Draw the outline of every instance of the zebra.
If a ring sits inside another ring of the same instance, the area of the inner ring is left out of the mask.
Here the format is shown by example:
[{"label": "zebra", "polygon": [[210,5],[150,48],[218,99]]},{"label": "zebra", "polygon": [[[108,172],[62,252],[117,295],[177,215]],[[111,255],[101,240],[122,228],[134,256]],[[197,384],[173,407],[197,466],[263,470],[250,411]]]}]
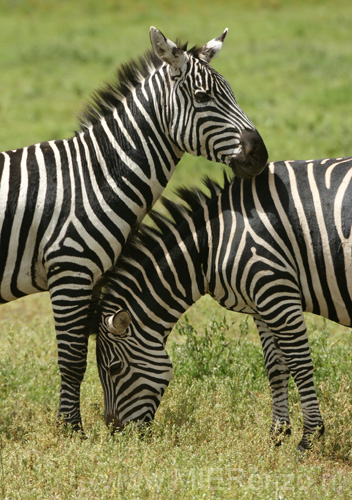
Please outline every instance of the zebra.
[{"label": "zebra", "polygon": [[252,123],[238,105],[227,81],[210,66],[210,61],[221,49],[228,30],[201,47],[188,50],[166,38],[158,29],[150,27],[150,37],[152,49],[143,56],[119,67],[115,81],[99,89],[81,114],[78,131],[69,139],[44,142],[0,154],[0,302],[4,303],[32,293],[49,291],[55,322],[61,383],[58,419],[76,430],[83,430],[80,409],[80,388],[86,367],[89,315],[92,300],[101,277],[114,264],[129,236],[159,197],[185,151],[227,165],[240,177],[253,177],[266,166],[268,157],[264,142]]},{"label": "zebra", "polygon": [[288,378],[292,375],[299,391],[303,415],[303,436],[298,446],[301,451],[311,447],[313,436],[324,434],[324,426],[314,387],[313,370],[303,312],[311,312],[347,326],[352,326],[352,210],[350,201],[352,194],[352,158],[305,161],[279,161],[271,163],[261,174],[252,179],[225,178],[224,187],[208,179],[204,182],[210,191],[210,196],[197,189],[178,189],[182,202],[162,201],[167,211],[165,215],[152,211],[150,215],[153,225],[144,224],[122,253],[116,267],[108,273],[101,296],[96,305],[97,362],[104,391],[106,422],[119,430],[130,421],[148,422],[152,420],[172,374],[172,364],[165,349],[166,341],[171,330],[182,314],[204,294],[208,294],[226,309],[252,316],[259,332],[273,400],[271,434],[277,445],[291,432],[288,401]]}]

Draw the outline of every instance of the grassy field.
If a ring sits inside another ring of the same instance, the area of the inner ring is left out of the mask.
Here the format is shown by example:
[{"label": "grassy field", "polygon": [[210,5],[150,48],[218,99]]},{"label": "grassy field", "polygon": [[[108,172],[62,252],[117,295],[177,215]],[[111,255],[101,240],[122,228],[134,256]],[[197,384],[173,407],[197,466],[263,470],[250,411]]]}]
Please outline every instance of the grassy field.
[{"label": "grassy field", "polygon": [[[313,316],[307,316],[319,399],[326,426],[326,436],[304,457],[295,452],[302,428],[299,400],[294,386],[290,386],[293,433],[280,449],[270,443],[271,398],[257,335],[250,319],[224,311],[207,296],[190,309],[187,317],[196,330],[188,334],[201,340],[207,327],[213,337],[201,361],[176,328],[168,344],[176,373],[165,395],[150,435],[142,439],[133,427],[112,438],[103,422],[103,398],[95,362],[95,339],[90,340],[89,364],[82,391],[82,414],[88,439],[68,438],[58,434],[55,424],[59,387],[55,337],[48,295],[40,294],[0,307],[0,499],[211,499],[349,499],[352,494],[352,414],[351,331]],[[223,0],[213,3],[161,0],[154,1],[94,0],[3,0],[0,4],[0,146],[3,151],[44,140],[71,136],[77,126],[76,116],[93,89],[112,76],[115,67],[149,48],[149,25],[155,25],[172,39],[190,40],[190,44],[202,44],[229,27],[229,34],[215,67],[228,79],[241,106],[259,129],[267,145],[271,160],[315,158],[351,155],[352,106],[351,1],[297,0]],[[220,179],[223,167],[189,155],[183,159],[166,191],[169,197],[178,184],[200,184],[204,173]],[[221,334],[224,329],[231,343],[224,349]]]}]

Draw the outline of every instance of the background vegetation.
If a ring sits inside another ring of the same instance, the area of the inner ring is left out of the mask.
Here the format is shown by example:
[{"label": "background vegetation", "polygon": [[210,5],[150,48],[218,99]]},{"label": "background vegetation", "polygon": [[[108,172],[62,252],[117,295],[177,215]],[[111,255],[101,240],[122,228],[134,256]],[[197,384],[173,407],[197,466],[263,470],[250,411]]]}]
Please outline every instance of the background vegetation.
[{"label": "background vegetation", "polygon": [[[59,386],[54,329],[47,294],[41,294],[12,303],[0,308],[0,499],[174,499],[223,498],[288,499],[351,498],[352,488],[351,464],[352,422],[351,332],[314,316],[307,316],[316,376],[316,385],[326,426],[326,436],[304,458],[295,451],[301,432],[300,404],[294,386],[289,387],[294,435],[277,450],[269,441],[271,399],[257,335],[250,319],[221,310],[209,297],[204,298],[188,311],[188,324],[184,318],[169,340],[169,350],[175,365],[175,376],[163,400],[150,436],[142,439],[133,427],[112,438],[103,423],[103,399],[96,368],[94,339],[90,343],[89,365],[82,392],[82,412],[88,439],[66,438],[56,432],[55,423]],[[257,126],[267,145],[271,160],[314,158],[351,155],[352,106],[351,35],[352,3],[347,0],[219,0],[215,2],[157,0],[153,2],[118,0],[4,0],[0,1],[0,143],[2,151],[45,140],[70,136],[78,125],[75,117],[93,89],[112,76],[115,67],[149,48],[149,25],[157,26],[171,39],[189,40],[191,45],[204,43],[229,27],[229,36],[214,66],[228,79],[241,106]],[[204,173],[220,179],[223,167],[198,158],[184,157],[167,190],[169,197],[177,184],[200,184]]]}]

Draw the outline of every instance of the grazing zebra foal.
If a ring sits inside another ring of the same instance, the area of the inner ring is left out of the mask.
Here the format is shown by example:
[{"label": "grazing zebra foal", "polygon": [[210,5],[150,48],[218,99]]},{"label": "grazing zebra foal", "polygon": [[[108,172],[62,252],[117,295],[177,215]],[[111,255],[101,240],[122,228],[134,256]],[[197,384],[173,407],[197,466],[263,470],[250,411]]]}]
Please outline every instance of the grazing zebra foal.
[{"label": "grazing zebra foal", "polygon": [[308,448],[315,430],[322,434],[324,429],[314,388],[312,366],[303,311],[311,312],[348,326],[352,325],[352,205],[352,158],[309,161],[274,162],[253,180],[226,180],[223,188],[208,180],[207,185],[211,193],[209,198],[198,190],[179,190],[179,195],[189,207],[162,200],[173,220],[154,212],[150,214],[157,228],[142,226],[137,239],[129,244],[106,283],[99,308],[100,324],[97,340],[97,356],[99,371],[105,392],[107,422],[119,429],[130,420],[148,421],[152,419],[172,374],[172,366],[164,347],[169,332],[184,311],[204,294],[208,293],[227,309],[252,315],[259,331],[273,397],[272,433],[277,440],[280,432],[290,426],[287,393],[288,380],[291,373],[299,390],[303,414],[303,437],[299,445],[300,450]]},{"label": "grazing zebra foal", "polygon": [[130,233],[159,197],[184,152],[229,165],[239,177],[252,177],[263,169],[267,161],[267,152],[261,137],[238,105],[227,81],[208,64],[220,50],[227,32],[198,49],[187,51],[165,38],[161,32],[152,27],[149,33],[153,50],[137,61],[123,66],[118,72],[116,82],[97,93],[93,102],[82,115],[81,129],[73,138],[42,143],[0,154],[0,302],[7,302],[28,294],[49,290],[55,321],[61,382],[59,417],[77,429],[81,428],[80,403],[80,387],[86,368],[87,344],[87,321],[92,295],[100,278],[115,262]]}]

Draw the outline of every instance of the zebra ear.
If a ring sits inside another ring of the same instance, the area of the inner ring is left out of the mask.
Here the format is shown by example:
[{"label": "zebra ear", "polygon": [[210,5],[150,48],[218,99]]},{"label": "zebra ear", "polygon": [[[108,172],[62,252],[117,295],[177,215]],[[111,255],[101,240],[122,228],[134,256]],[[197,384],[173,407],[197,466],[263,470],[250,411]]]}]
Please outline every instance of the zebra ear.
[{"label": "zebra ear", "polygon": [[113,315],[107,318],[107,325],[109,332],[110,332],[117,336],[123,335],[127,329],[131,321],[131,316],[127,310],[121,310]]},{"label": "zebra ear", "polygon": [[150,28],[150,38],[153,49],[156,55],[164,62],[168,64],[175,70],[181,70],[184,68],[187,61],[187,56],[183,50],[177,47],[175,43],[165,37],[159,30],[152,26]]},{"label": "zebra ear", "polygon": [[228,28],[226,28],[222,34],[222,35],[218,37],[213,39],[207,43],[200,49],[199,54],[199,58],[204,61],[208,63],[215,57],[221,49],[225,38],[228,32]]}]

